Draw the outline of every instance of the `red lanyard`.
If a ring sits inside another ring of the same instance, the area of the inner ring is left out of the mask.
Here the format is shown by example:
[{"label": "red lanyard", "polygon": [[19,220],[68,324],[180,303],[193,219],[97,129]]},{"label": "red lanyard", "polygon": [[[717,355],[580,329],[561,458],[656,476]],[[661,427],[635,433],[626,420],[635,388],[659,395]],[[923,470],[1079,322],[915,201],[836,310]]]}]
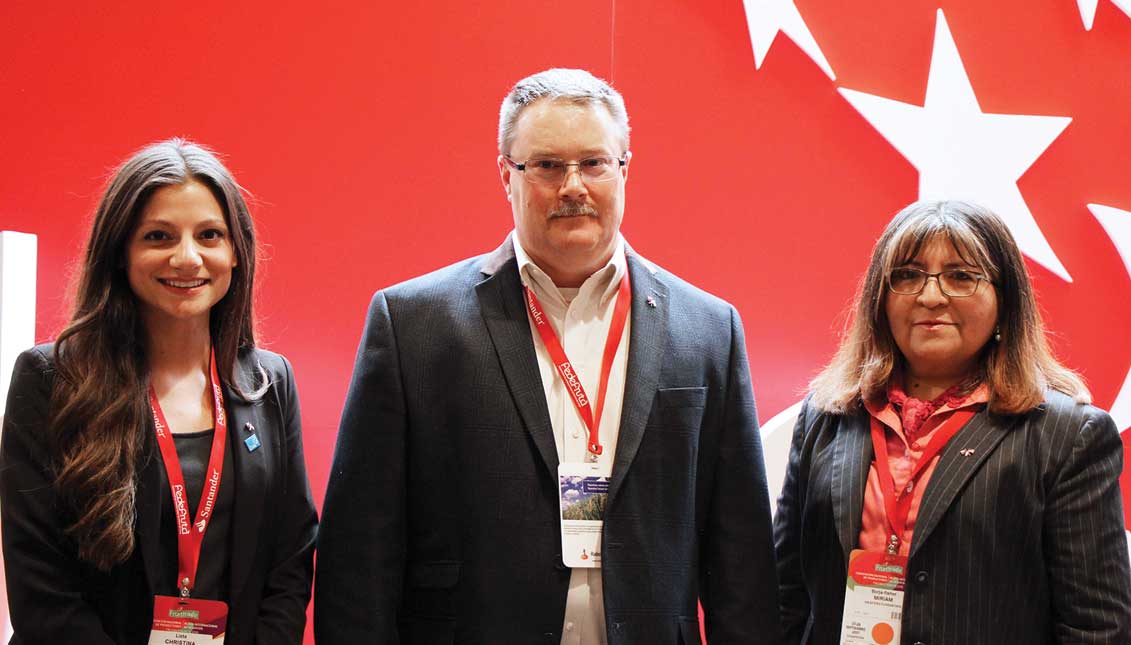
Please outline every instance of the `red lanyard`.
[{"label": "red lanyard", "polygon": [[890,555],[897,555],[902,540],[911,506],[914,486],[932,460],[939,454],[950,440],[976,413],[976,409],[962,409],[955,412],[935,430],[931,439],[913,469],[906,488],[896,493],[890,465],[884,426],[876,417],[871,418],[871,433],[878,474],[891,534],[887,549]]},{"label": "red lanyard", "polygon": [[195,582],[203,538],[211,519],[220,484],[227,435],[223,396],[215,362],[214,349],[210,358],[210,378],[209,383],[214,399],[214,432],[206,479],[194,524],[189,523],[189,515],[184,478],[176,448],[153,386],[149,386],[149,394],[159,448],[163,459],[174,503],[178,532],[178,583],[181,597],[188,597]]},{"label": "red lanyard", "polygon": [[594,461],[604,451],[599,439],[599,427],[613,361],[619,346],[628,315],[631,297],[629,276],[626,271],[620,283],[612,320],[604,347],[595,414],[591,408],[590,401],[583,388],[579,376],[566,355],[535,294],[529,286],[525,286],[529,315],[539,333],[564,384],[589,431],[588,450],[590,461]]}]

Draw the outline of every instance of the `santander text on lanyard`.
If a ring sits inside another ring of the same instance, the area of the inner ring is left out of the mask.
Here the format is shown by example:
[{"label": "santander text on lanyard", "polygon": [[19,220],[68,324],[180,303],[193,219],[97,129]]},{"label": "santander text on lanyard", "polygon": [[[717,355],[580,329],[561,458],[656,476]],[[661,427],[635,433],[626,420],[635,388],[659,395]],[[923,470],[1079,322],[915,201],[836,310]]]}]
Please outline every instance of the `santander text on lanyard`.
[{"label": "santander text on lanyard", "polygon": [[968,408],[956,411],[935,430],[932,437],[912,471],[905,488],[897,492],[891,472],[884,427],[874,416],[871,421],[871,433],[876,462],[876,466],[888,521],[891,532],[887,549],[888,555],[894,555],[898,553],[910,511],[914,487],[935,456],[939,454],[954,435],[976,414],[976,410]]},{"label": "santander text on lanyard", "polygon": [[159,448],[163,459],[173,499],[178,531],[178,572],[177,579],[181,597],[188,598],[194,586],[204,536],[211,520],[219,489],[227,437],[226,415],[224,409],[224,402],[213,349],[211,354],[209,386],[213,394],[213,407],[214,432],[206,478],[194,523],[190,522],[185,482],[176,448],[154,388],[150,385],[149,394]]},{"label": "santander text on lanyard", "polygon": [[603,450],[599,436],[599,428],[607,389],[614,358],[618,349],[627,319],[631,297],[630,280],[626,271],[620,283],[615,307],[603,353],[597,400],[595,404],[595,412],[590,405],[590,400],[581,384],[580,377],[569,360],[539,301],[530,287],[525,285],[529,315],[540,335],[571,398],[589,431],[587,447],[589,461],[596,461]]}]

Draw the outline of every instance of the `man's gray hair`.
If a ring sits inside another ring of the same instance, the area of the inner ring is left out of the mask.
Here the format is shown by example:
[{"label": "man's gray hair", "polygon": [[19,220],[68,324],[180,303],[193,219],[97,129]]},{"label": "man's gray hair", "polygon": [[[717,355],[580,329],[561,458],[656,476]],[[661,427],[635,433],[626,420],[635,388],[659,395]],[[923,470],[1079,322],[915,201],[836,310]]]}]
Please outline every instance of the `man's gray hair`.
[{"label": "man's gray hair", "polygon": [[508,155],[513,142],[515,125],[524,108],[541,99],[562,100],[584,104],[601,104],[607,108],[617,126],[621,130],[624,149],[622,153],[628,150],[629,130],[628,117],[623,97],[605,81],[583,70],[559,68],[553,68],[534,74],[517,82],[502,102],[499,121],[498,142],[500,154]]}]

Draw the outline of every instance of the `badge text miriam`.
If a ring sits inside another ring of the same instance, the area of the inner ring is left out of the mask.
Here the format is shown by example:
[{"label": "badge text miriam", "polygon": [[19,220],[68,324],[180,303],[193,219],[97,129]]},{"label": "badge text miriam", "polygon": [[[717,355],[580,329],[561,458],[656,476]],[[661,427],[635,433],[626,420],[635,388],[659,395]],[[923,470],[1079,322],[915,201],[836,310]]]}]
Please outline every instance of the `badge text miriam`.
[{"label": "badge text miriam", "polygon": [[174,608],[169,610],[169,618],[178,618],[182,619],[186,618],[195,620],[199,620],[199,611],[191,609],[178,609]]}]

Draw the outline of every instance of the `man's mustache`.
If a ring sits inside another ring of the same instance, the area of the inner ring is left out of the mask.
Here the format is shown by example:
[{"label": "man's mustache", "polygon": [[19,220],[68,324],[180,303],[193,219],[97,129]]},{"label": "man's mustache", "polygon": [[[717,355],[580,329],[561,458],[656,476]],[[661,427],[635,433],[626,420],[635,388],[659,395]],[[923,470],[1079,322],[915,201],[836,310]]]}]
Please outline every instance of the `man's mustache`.
[{"label": "man's mustache", "polygon": [[549,218],[562,217],[585,216],[597,216],[598,212],[591,206],[587,204],[575,202],[569,202],[564,204],[560,207],[553,210],[549,213]]}]

